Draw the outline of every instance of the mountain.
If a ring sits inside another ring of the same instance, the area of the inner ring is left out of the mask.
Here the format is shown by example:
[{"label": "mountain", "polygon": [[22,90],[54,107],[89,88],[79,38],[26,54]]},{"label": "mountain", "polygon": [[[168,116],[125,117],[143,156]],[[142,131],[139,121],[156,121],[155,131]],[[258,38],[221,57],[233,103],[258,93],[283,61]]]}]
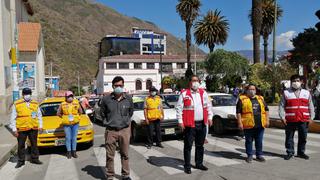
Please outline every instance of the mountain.
[{"label": "mountain", "polygon": [[[249,60],[250,63],[253,63],[253,50],[241,50],[237,51],[234,51],[238,53]],[[280,57],[287,54],[289,52],[287,51],[277,51],[277,56]],[[268,51],[268,62],[271,63],[272,63],[272,57],[273,51]],[[264,60],[264,52],[262,49],[260,52],[260,57],[262,63]]]},{"label": "mountain", "polygon": [[[81,85],[88,85],[95,75],[98,67],[98,49],[97,44],[102,38],[108,34],[129,35],[132,27],[136,27],[149,29],[167,34],[167,54],[186,54],[185,44],[171,34],[164,31],[151,22],[145,21],[135,17],[129,17],[121,14],[113,9],[101,4],[95,2],[91,0],[29,0],[32,4],[35,14],[29,20],[33,22],[40,22],[42,26],[42,31],[44,39],[46,55],[46,70],[51,61],[53,62],[53,74],[61,76],[60,85],[64,89],[77,84],[77,76],[79,70]],[[202,50],[198,49],[196,54],[205,54]]]}]

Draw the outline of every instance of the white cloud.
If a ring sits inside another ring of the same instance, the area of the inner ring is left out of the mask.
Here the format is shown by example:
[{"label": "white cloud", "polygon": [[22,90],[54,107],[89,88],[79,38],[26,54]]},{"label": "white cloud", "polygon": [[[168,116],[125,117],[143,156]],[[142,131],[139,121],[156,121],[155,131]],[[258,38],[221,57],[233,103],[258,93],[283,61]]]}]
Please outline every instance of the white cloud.
[{"label": "white cloud", "polygon": [[247,34],[249,35],[246,35],[242,38],[246,41],[252,41],[253,39],[253,35],[251,34]]},{"label": "white cloud", "polygon": [[282,33],[276,37],[277,43],[277,47],[282,50],[286,50],[294,48],[293,47],[292,43],[291,41],[296,34],[296,32],[292,30],[290,31],[288,31],[284,33]]}]

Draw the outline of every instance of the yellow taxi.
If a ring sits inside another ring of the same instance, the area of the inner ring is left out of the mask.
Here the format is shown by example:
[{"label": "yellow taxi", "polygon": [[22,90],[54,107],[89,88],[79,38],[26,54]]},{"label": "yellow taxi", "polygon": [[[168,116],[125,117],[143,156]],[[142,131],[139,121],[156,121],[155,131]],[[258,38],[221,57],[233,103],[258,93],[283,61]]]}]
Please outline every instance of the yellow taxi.
[{"label": "yellow taxi", "polygon": [[[46,98],[39,106],[43,116],[43,131],[39,132],[37,142],[38,147],[46,147],[61,146],[65,145],[65,135],[62,123],[62,119],[56,115],[58,109],[60,105],[65,99],[64,97],[55,97],[51,98]],[[77,143],[83,143],[89,146],[93,146],[94,136],[94,132],[93,125],[88,116],[85,113],[80,115],[80,119],[78,132],[77,139]]]}]

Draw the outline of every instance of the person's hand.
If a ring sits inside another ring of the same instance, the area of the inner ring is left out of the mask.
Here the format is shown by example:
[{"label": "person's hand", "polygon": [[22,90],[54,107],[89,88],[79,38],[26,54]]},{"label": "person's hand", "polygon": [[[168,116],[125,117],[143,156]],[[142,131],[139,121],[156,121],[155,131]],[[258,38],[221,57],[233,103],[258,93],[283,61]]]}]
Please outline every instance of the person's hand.
[{"label": "person's hand", "polygon": [[270,121],[268,119],[266,122],[266,125],[265,125],[267,129],[270,125]]},{"label": "person's hand", "polygon": [[240,123],[238,125],[239,130],[243,131],[241,130],[243,130],[243,125],[244,124]]},{"label": "person's hand", "polygon": [[184,123],[179,123],[179,127],[183,130],[185,129],[184,125],[182,124]]},{"label": "person's hand", "polygon": [[287,126],[287,124],[286,119],[283,119],[281,120],[284,125]]},{"label": "person's hand", "polygon": [[213,121],[212,120],[208,120],[208,124],[210,128],[213,124]]},{"label": "person's hand", "polygon": [[20,134],[16,131],[13,132],[14,137],[18,137],[19,135]]},{"label": "person's hand", "polygon": [[149,124],[149,120],[147,118],[145,121],[148,126]]},{"label": "person's hand", "polygon": [[312,119],[308,120],[309,124],[310,125],[314,123],[314,120],[310,120]]},{"label": "person's hand", "polygon": [[44,128],[40,128],[39,127],[38,132],[42,133],[43,129]]}]

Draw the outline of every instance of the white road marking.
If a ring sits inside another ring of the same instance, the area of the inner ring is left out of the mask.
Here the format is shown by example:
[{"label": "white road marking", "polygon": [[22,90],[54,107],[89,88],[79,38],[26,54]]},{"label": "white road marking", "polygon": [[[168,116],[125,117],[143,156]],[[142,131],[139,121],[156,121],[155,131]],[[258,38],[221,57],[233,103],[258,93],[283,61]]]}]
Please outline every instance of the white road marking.
[{"label": "white road marking", "polygon": [[55,180],[59,179],[62,180],[72,180],[79,179],[78,172],[75,163],[74,159],[68,159],[64,156],[58,155],[51,155],[49,162],[48,168],[44,179],[47,180]]},{"label": "white road marking", "polygon": [[[270,131],[274,133],[278,133],[282,134],[283,138],[285,138],[285,130],[283,129],[276,129],[270,128],[266,130],[266,132]],[[307,137],[318,139],[320,139],[320,134],[314,133],[309,133],[308,132]],[[298,134],[296,130],[295,136],[296,135]]]},{"label": "white road marking", "polygon": [[[264,134],[264,137],[267,138],[276,140],[280,140],[284,142],[285,140],[285,138],[284,137],[270,134]],[[320,143],[318,142],[311,141],[307,139],[307,146],[309,146],[320,147]],[[294,139],[297,144],[298,140],[298,138],[297,134],[294,138]]]},{"label": "white road marking", "polygon": [[8,161],[0,170],[0,179],[3,180],[13,180],[17,178],[17,176],[23,169],[26,165],[21,167],[17,169],[15,167],[17,163],[15,163]]}]

